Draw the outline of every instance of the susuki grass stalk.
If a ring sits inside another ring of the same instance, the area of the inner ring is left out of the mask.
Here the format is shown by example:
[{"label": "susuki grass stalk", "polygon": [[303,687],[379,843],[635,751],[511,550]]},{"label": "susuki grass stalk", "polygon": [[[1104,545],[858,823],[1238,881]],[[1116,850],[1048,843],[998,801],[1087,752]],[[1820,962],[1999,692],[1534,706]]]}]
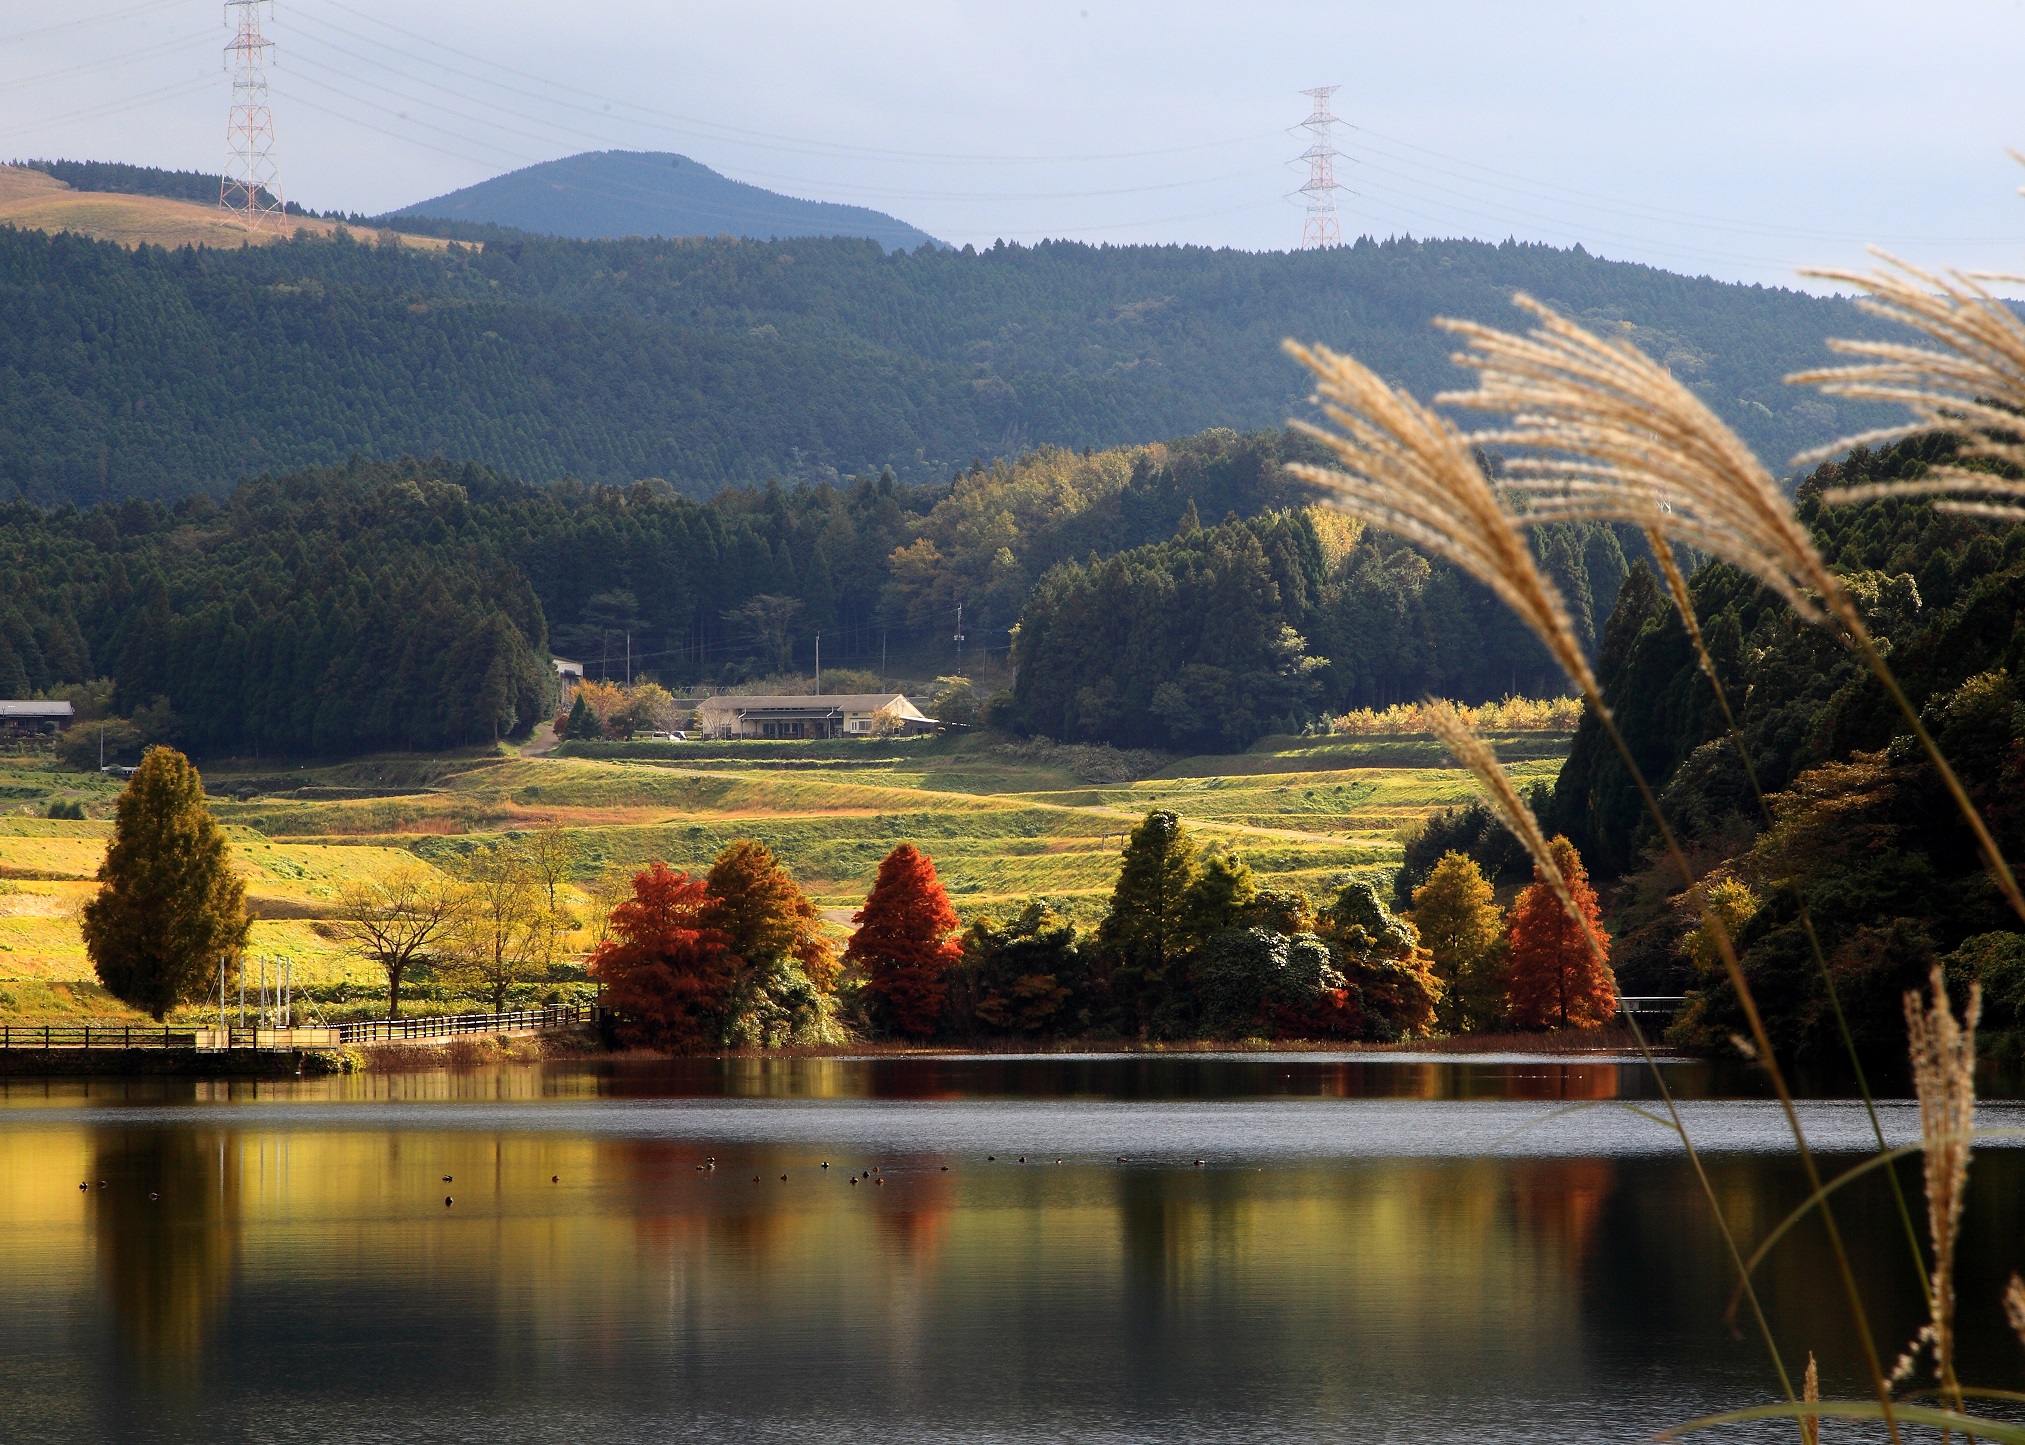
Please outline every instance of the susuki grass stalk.
[{"label": "susuki grass stalk", "polygon": [[1805,621],[1837,624],[1897,704],[1970,828],[1994,881],[2021,918],[2025,918],[2025,893],[1956,774],[1912,706],[1839,579],[1825,563],[1782,491],[1748,446],[1667,370],[1627,342],[1600,338],[1523,294],[1514,299],[1537,323],[1525,337],[1464,321],[1436,323],[1465,338],[1471,348],[1454,359],[1479,373],[1478,388],[1439,399],[1509,416],[1508,426],[1458,439],[1458,444],[1518,446],[1526,453],[1511,462],[1528,521],[1597,520],[1626,522],[1661,533],[1731,562],[1780,595]]},{"label": "susuki grass stalk", "polygon": [[[1558,518],[1535,505],[1522,517],[1508,510],[1480,466],[1471,443],[1435,413],[1346,355],[1289,342],[1286,347],[1318,377],[1316,400],[1336,429],[1294,422],[1334,452],[1342,470],[1296,464],[1292,471],[1330,492],[1336,504],[1453,562],[1505,600],[1565,668],[1616,750],[1686,888],[1698,880],[1598,688],[1558,592],[1537,566],[1525,529],[1534,522]],[[1705,545],[1726,527],[1746,527],[1769,557],[1786,548],[1814,556],[1811,542],[1766,477],[1763,489],[1716,493],[1718,504],[1690,522],[1688,540],[1722,556],[1723,547]],[[1814,1193],[1823,1185],[1789,1088],[1726,928],[1712,915],[1706,923],[1746,1017],[1760,1060],[1770,1078]],[[1661,416],[1666,445],[1698,453],[1698,478],[1711,469],[1747,475],[1758,465],[1746,447],[1685,391],[1681,392],[1709,425],[1684,408]],[[1883,1415],[1894,1442],[1900,1438],[1887,1380],[1834,1212],[1824,1204],[1823,1222]],[[1623,458],[1576,463],[1579,480],[1555,484],[1565,490],[1633,499],[1637,514],[1626,519],[1678,535],[1672,510],[1651,487],[1632,488],[1616,475]],[[1578,439],[1606,452],[1607,433],[1583,420],[1559,428],[1553,415],[1522,415],[1520,435],[1495,437],[1576,453]],[[1461,323],[1442,323],[1529,354],[1517,376],[1554,375],[1554,347]],[[1821,616],[1799,581],[1760,558],[1761,573],[1802,613]],[[1502,409],[1508,393],[1489,384],[1503,372],[1487,373],[1483,392],[1463,399]],[[1529,300],[1520,300],[1583,343],[1605,346]],[[1608,370],[1585,366],[1584,382],[1608,384]],[[1837,598],[1842,589],[1823,564],[1817,568]],[[1632,409],[1618,408],[1617,432]],[[1638,455],[1651,447],[1641,432]]]},{"label": "susuki grass stalk", "polygon": [[[1933,348],[1885,342],[1830,339],[1830,350],[1861,359],[1852,365],[1808,370],[1786,378],[1852,400],[1901,404],[1914,416],[1907,424],[1844,439],[1794,460],[1800,462],[1930,429],[1960,436],[1963,456],[2013,469],[2025,468],[2025,320],[1980,282],[2005,278],[1931,273],[1874,250],[1884,265],[1870,272],[1815,270],[1804,274],[1853,286],[1862,294],[1857,307],[1882,319],[1904,325],[1937,345]],[[1939,501],[1938,509],[2014,520],[2025,518],[2025,483],[1992,471],[1944,465],[1929,468],[1922,478],[1837,488],[1823,493],[1826,499],[1850,504],[1885,496],[1996,497],[1999,501]]]},{"label": "susuki grass stalk", "polygon": [[[1931,1005],[1924,1003],[1916,992],[1906,994],[1904,1003],[1915,1088],[1919,1103],[1925,1185],[1933,1266],[1928,1294],[1929,1322],[1921,1335],[1934,1351],[1936,1377],[1959,1411],[1964,1405],[1955,1366],[1955,1307],[1954,1262],[1972,1145],[1975,1097],[1975,1034],[1981,1006],[1980,984],[1972,984],[1967,1005],[1959,1022],[1952,1012],[1941,967],[1935,965],[1931,980]],[[1919,1345],[1917,1341],[1894,1373],[1908,1372]]]},{"label": "susuki grass stalk", "polygon": [[[1600,966],[1608,968],[1607,952],[1578,905],[1539,822],[1488,745],[1469,728],[1451,704],[1432,699],[1423,704],[1423,717],[1451,755],[1477,779],[1488,807],[1527,849],[1542,877],[1554,891]],[[1682,1120],[1672,1093],[1633,1014],[1623,1011],[1641,1056],[1655,1080],[1671,1126],[1682,1145],[1710,1207],[1739,1278],[1739,1291],[1746,1297],[1787,1400],[1794,1399],[1790,1378],[1745,1262],[1701,1158]]]},{"label": "susuki grass stalk", "polygon": [[[1697,657],[1698,665],[1709,684],[1767,829],[1775,823],[1754,763],[1701,630],[1691,594],[1665,533],[1650,527],[1645,533]],[[1859,1052],[1803,892],[1797,883],[1793,884],[1797,913],[1818,969],[1880,1153],[1888,1149]],[[1895,1169],[1887,1175],[1923,1293],[1931,1287],[1912,1214]]]}]

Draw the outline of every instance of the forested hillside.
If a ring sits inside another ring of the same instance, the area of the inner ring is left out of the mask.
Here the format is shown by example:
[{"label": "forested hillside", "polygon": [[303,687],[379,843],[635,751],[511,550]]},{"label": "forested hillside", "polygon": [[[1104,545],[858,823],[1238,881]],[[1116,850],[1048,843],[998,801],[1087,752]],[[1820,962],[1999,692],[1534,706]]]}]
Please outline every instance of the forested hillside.
[{"label": "forested hillside", "polygon": [[1873,421],[1860,410],[1782,386],[1784,372],[1822,360],[1822,338],[1870,329],[1845,302],[1686,278],[1536,245],[1398,241],[1292,254],[1064,244],[888,254],[874,241],[570,241],[512,235],[442,253],[317,239],[239,251],[127,249],[74,236],[0,231],[0,492],[43,504],[223,491],[239,478],[344,462],[439,454],[522,478],[622,485],[653,477],[695,496],[735,483],[894,472],[901,481],[942,481],[974,459],[1015,455],[1039,443],[1081,448],[1139,443],[1216,426],[1276,426],[1303,407],[1307,384],[1277,346],[1290,333],[1353,349],[1392,377],[1429,392],[1457,381],[1433,314],[1508,320],[1514,287],[1616,328],[1668,362],[1771,459]]},{"label": "forested hillside", "polygon": [[[1902,1046],[1900,998],[1942,960],[1956,983],[1983,980],[1986,1031],[2025,1035],[2025,949],[2013,915],[1982,868],[1971,836],[1900,713],[1856,656],[1731,566],[1706,564],[1690,580],[1698,618],[1774,820],[1767,827],[1735,746],[1664,587],[1635,565],[1606,626],[1597,668],[1606,700],[1704,880],[1690,896],[1661,862],[1633,786],[1593,718],[1584,718],[1546,814],[1602,875],[1617,877],[1614,962],[1627,993],[1694,992],[1676,1040],[1714,1050],[1747,1026],[1713,949],[1697,928],[1705,909],[1719,910],[1731,932],[1776,1045],[1798,1056],[1832,1060],[1841,1050],[1834,1012],[1808,933],[1812,926],[1860,1045],[1887,1058]],[[2025,528],[1941,513],[1917,499],[1835,508],[1818,500],[1821,485],[1914,477],[1953,444],[1929,435],[1822,467],[1800,491],[1800,513],[1888,652],[1891,666],[2014,864],[2025,854],[2025,714],[2017,681],[2025,656]]]},{"label": "forested hillside", "polygon": [[[1296,730],[1317,712],[1400,702],[1430,693],[1474,702],[1511,694],[1551,695],[1563,684],[1541,645],[1489,593],[1450,566],[1325,510],[1280,511],[1203,530],[1190,512],[1175,538],[1108,558],[1065,565],[1042,578],[1027,606],[1015,650],[1014,718],[1026,730],[1058,738],[1195,751],[1240,749],[1271,730]],[[1608,615],[1627,572],[1626,538],[1602,524],[1561,524],[1534,533],[1543,565],[1561,587],[1585,647],[1594,645],[1594,618]]]},{"label": "forested hillside", "polygon": [[117,684],[112,708],[124,716],[167,705],[177,739],[200,749],[343,753],[379,747],[440,747],[524,730],[547,704],[547,647],[619,676],[625,659],[670,682],[724,682],[809,665],[819,629],[829,665],[908,657],[925,638],[948,639],[953,601],[965,601],[977,648],[1003,648],[1032,578],[1067,554],[1117,551],[1169,533],[1190,508],[1251,513],[1298,498],[1279,466],[1279,437],[1214,431],[1182,442],[1083,455],[1048,449],[931,487],[907,487],[888,475],[832,485],[727,489],[703,504],[647,482],[627,488],[521,485],[472,465],[363,463],[244,484],[223,498],[46,510],[21,502],[0,509],[0,548],[14,584],[0,596],[0,696],[19,696],[105,676]]}]

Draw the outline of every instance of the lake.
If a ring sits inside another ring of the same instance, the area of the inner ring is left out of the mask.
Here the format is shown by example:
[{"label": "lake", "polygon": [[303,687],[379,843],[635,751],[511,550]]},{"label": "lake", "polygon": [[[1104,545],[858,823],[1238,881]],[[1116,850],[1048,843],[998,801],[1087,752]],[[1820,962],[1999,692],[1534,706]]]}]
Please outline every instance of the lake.
[{"label": "lake", "polygon": [[[0,1435],[17,1442],[768,1441],[1632,1441],[1701,1413],[1777,1398],[1766,1349],[1747,1317],[1724,1323],[1734,1276],[1708,1206],[1672,1135],[1633,1110],[1658,1108],[1650,1076],[1635,1061],[1237,1056],[604,1062],[258,1083],[0,1082]],[[1665,1064],[1736,1234],[1748,1248],[1806,1193],[1778,1107],[1701,1064]],[[1993,1146],[1976,1155],[1960,1265],[1965,1378],[2018,1389],[2025,1362],[1997,1304],[2007,1275],[2025,1264],[2025,1153]],[[1853,1330],[1820,1227],[1807,1225],[1772,1254],[1760,1276],[1774,1333],[1796,1377],[1812,1349],[1831,1395],[1865,1388]],[[1887,1357],[1920,1323],[1919,1291],[1889,1188],[1878,1175],[1845,1191],[1838,1211]],[[1820,1098],[1802,1111],[1831,1168],[1846,1166],[1870,1138],[1860,1104]],[[1914,1137],[1916,1109],[1899,1100],[1880,1105],[1892,1143]],[[2025,1108],[1997,1101],[1979,1111],[1983,1128],[2025,1128]],[[1792,1440],[1790,1425],[1704,1437]]]}]

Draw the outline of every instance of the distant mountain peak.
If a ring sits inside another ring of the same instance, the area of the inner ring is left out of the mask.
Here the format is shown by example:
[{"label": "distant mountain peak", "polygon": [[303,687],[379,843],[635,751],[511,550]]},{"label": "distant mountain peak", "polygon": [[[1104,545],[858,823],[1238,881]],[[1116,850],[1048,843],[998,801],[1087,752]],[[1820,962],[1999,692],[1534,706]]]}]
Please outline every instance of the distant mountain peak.
[{"label": "distant mountain peak", "polygon": [[529,232],[575,238],[730,236],[759,239],[819,236],[865,237],[893,250],[945,243],[892,216],[868,208],[796,198],[732,179],[686,156],[660,152],[605,151],[589,152],[520,169],[389,213],[389,217],[495,224]]}]

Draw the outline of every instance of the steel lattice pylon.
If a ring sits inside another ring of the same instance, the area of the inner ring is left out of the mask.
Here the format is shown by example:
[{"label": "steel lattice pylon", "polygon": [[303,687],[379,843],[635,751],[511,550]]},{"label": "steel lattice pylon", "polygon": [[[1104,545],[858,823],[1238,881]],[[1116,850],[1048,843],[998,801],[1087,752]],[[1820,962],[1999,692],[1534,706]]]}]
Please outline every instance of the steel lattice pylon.
[{"label": "steel lattice pylon", "polygon": [[1313,100],[1313,110],[1301,126],[1311,135],[1311,145],[1300,157],[1310,164],[1310,176],[1300,189],[1307,201],[1301,245],[1302,249],[1341,245],[1341,236],[1335,206],[1335,192],[1342,188],[1334,178],[1334,162],[1338,155],[1332,144],[1334,128],[1339,122],[1330,111],[1330,98],[1339,87],[1323,86],[1299,92]]},{"label": "steel lattice pylon", "polygon": [[261,31],[261,9],[273,0],[225,0],[225,19],[234,32],[223,53],[233,77],[233,92],[227,131],[228,154],[220,191],[220,208],[251,230],[281,227],[285,213],[276,164],[274,125],[268,97],[266,67],[273,44]]}]

